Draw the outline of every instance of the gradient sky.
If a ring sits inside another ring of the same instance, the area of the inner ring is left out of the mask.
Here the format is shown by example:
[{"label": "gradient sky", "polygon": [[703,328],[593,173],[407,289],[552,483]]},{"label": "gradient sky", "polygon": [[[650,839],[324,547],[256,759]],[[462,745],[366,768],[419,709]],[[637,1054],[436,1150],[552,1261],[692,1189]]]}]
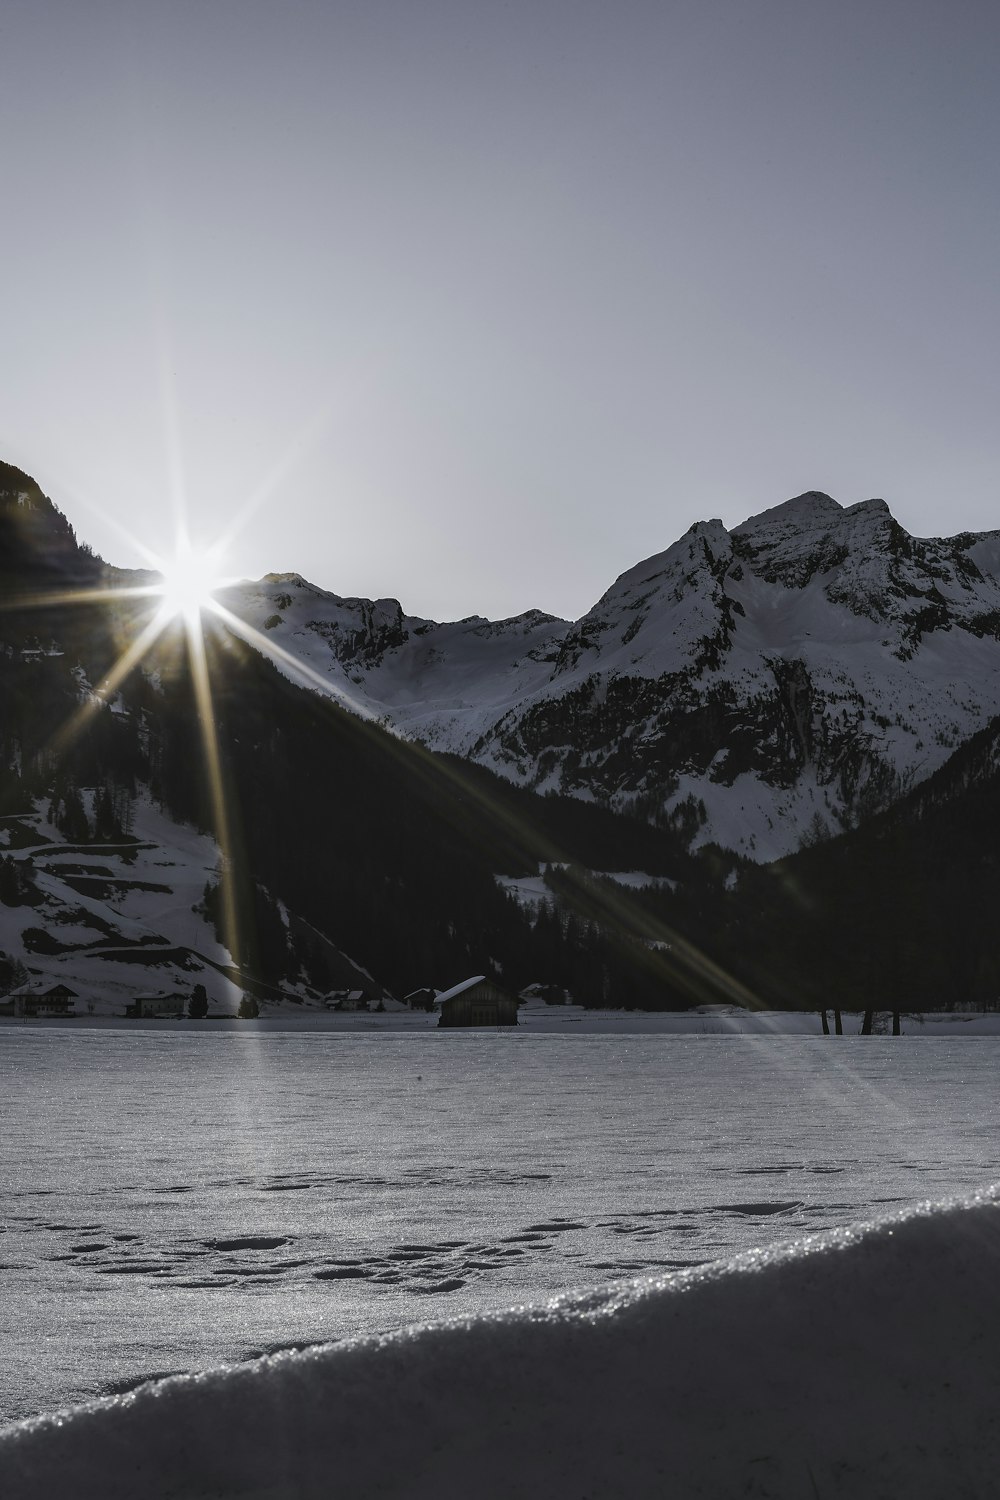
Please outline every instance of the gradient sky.
[{"label": "gradient sky", "polygon": [[142,560],[120,527],[168,551],[180,493],[203,540],[245,517],[230,550],[234,574],[291,569],[338,593],[399,597],[408,611],[443,618],[544,608],[575,618],[628,566],[668,545],[696,519],[719,515],[729,524],[811,487],[847,503],[882,495],[908,530],[925,535],[999,526],[1000,5],[994,0],[648,0],[267,0],[5,0],[0,10],[0,300],[0,457],[29,470],[103,556],[126,566]]}]

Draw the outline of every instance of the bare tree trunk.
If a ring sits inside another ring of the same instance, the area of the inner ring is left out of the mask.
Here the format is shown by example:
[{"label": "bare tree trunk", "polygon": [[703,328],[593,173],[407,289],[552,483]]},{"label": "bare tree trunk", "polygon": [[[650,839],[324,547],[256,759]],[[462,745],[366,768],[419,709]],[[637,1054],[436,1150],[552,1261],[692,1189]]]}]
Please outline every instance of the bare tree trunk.
[{"label": "bare tree trunk", "polygon": [[900,1014],[899,1010],[893,1010],[892,1015],[892,1036],[898,1036],[901,1034],[900,1021]]},{"label": "bare tree trunk", "polygon": [[834,1011],[835,1025],[835,1034],[839,1036],[843,1034],[843,1029],[841,1011],[836,1007]]},{"label": "bare tree trunk", "polygon": [[823,1008],[820,1013],[822,1026],[822,1035],[830,1035],[830,1029],[827,1009]]},{"label": "bare tree trunk", "polygon": [[872,1034],[872,1028],[874,1012],[872,1009],[865,1009],[860,1035],[867,1036]]}]

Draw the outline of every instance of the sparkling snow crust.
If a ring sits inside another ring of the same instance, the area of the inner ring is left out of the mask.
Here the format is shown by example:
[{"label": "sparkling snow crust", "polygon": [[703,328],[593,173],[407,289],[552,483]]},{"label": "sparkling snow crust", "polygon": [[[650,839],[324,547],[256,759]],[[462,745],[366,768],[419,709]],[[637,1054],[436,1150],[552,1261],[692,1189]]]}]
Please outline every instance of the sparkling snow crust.
[{"label": "sparkling snow crust", "polygon": [[995,1335],[1000,1303],[1000,1205],[993,1189],[956,1204],[932,1205],[865,1227],[841,1230],[658,1280],[617,1286],[473,1322],[429,1325],[384,1338],[282,1355],[203,1376],[179,1377],[0,1433],[0,1489],[9,1500],[72,1494],[80,1500],[150,1497],[405,1496],[417,1500],[523,1495],[610,1500],[624,1496],[907,1497],[975,1496],[993,1493],[1000,1454],[1000,1356]]}]

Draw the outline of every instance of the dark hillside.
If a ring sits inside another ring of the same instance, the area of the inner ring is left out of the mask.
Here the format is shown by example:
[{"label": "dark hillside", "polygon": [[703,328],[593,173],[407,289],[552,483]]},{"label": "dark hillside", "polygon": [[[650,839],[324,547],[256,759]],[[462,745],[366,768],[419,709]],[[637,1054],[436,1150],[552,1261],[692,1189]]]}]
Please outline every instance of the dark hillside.
[{"label": "dark hillside", "polygon": [[846,1006],[899,1006],[912,1009],[973,1002],[998,1004],[1000,993],[1000,720],[995,720],[954,754],[943,768],[894,807],[857,830],[769,866],[744,866],[737,892],[714,910],[719,952],[766,1002],[802,1007],[836,1003]]},{"label": "dark hillside", "polygon": [[80,544],[70,523],[43,493],[35,481],[12,465],[0,463],[0,584],[5,599],[26,596],[38,591],[92,585],[101,574],[103,565],[90,549]]},{"label": "dark hillside", "polygon": [[[684,1003],[684,984],[674,960],[633,939],[646,928],[628,904],[591,899],[586,918],[538,922],[496,885],[495,874],[536,874],[539,861],[572,860],[588,866],[634,866],[644,858],[663,869],[687,863],[661,836],[632,821],[564,799],[539,799],[461,761],[432,755],[346,713],[333,703],[289,683],[267,661],[232,638],[218,633],[211,644],[212,675],[234,840],[249,881],[265,885],[304,918],[379,975],[398,993],[425,981],[445,983],[491,965],[511,986],[538,979],[568,986],[579,998],[598,1004],[613,994],[635,1003],[658,1006]],[[158,774],[164,800],[177,812],[203,822],[209,819],[199,757],[192,755],[190,683],[180,668],[172,679],[161,671],[168,697],[159,714]],[[572,883],[564,887],[564,905],[573,906]]]}]

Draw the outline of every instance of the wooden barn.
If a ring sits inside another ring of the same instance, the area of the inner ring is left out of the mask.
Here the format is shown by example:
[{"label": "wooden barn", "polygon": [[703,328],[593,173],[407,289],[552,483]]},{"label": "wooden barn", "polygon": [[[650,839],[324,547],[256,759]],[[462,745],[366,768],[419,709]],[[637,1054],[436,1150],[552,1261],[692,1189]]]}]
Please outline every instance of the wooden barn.
[{"label": "wooden barn", "polygon": [[436,997],[435,1005],[440,1009],[438,1027],[469,1026],[516,1026],[518,1022],[518,998],[483,976],[473,976]]}]

